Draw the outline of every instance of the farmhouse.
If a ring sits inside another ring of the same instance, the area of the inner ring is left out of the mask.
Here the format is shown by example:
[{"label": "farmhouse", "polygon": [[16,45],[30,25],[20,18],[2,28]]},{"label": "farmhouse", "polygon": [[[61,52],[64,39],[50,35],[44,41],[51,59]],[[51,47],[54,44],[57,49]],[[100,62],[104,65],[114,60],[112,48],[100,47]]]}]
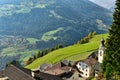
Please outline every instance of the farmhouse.
[{"label": "farmhouse", "polygon": [[[66,79],[71,77],[74,73],[74,71],[72,67],[74,64],[74,62],[66,60],[63,60],[55,64],[47,64],[45,63],[39,67],[39,71],[44,73],[56,76],[61,77],[61,78],[66,80]],[[43,68],[43,66],[44,66],[44,67]]]},{"label": "farmhouse", "polygon": [[80,73],[80,75],[86,78],[90,77],[93,73],[95,71],[93,69],[94,65],[98,62],[94,59],[90,58],[91,59],[85,59],[78,62],[77,65],[76,65]]},{"label": "farmhouse", "polygon": [[0,78],[4,80],[36,80],[32,77],[31,73],[32,72],[28,69],[23,68],[15,66],[16,65],[9,65],[4,69],[6,70],[1,71]]},{"label": "farmhouse", "polygon": [[99,49],[99,50],[94,52],[85,59],[83,60],[81,60],[76,63],[76,66],[79,72],[80,76],[85,77],[83,78],[88,78],[92,76],[97,76],[98,74],[101,69],[101,63],[103,62],[103,58],[105,49],[104,41],[105,42],[103,38],[101,41],[101,43]]}]

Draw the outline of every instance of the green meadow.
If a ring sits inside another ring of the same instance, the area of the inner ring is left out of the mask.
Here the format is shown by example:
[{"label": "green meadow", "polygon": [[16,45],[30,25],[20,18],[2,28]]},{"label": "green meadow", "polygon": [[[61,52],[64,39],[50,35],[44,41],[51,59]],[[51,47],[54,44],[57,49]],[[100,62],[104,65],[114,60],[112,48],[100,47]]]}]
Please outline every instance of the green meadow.
[{"label": "green meadow", "polygon": [[58,62],[64,59],[76,61],[80,60],[85,58],[93,52],[93,51],[98,50],[100,44],[101,38],[105,37],[104,38],[106,39],[108,35],[109,34],[98,34],[100,35],[96,35],[88,42],[90,43],[82,44],[76,44],[66,47],[59,49],[49,53],[46,55],[42,57],[37,59],[29,65],[27,66],[26,67],[26,68],[33,69],[39,67],[41,64],[46,63],[53,64]]}]

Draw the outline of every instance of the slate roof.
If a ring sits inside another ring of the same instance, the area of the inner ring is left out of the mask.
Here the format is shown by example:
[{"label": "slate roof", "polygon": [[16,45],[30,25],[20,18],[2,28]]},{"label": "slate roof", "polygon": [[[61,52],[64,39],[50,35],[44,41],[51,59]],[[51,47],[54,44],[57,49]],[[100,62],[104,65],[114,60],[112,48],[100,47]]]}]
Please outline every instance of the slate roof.
[{"label": "slate roof", "polygon": [[0,80],[5,78],[8,77],[9,79],[10,80],[63,80],[61,78],[57,76],[44,73],[39,71],[37,74],[37,77],[35,78],[34,79],[31,75],[31,70],[24,68],[13,65],[9,65],[4,69],[6,70],[0,71]]},{"label": "slate roof", "polygon": [[4,71],[2,71],[4,70],[0,71],[0,78],[4,77]]},{"label": "slate roof", "polygon": [[[47,67],[47,68],[42,71],[42,72],[50,75],[57,76],[62,78],[66,78],[71,76],[72,72],[72,67],[70,67],[68,66],[70,62],[71,61],[64,60],[62,61],[57,63]],[[73,64],[73,62],[70,63]],[[54,80],[53,78],[52,80]],[[41,70],[40,69],[40,71],[41,71]]]},{"label": "slate roof", "polygon": [[67,60],[63,60],[60,62],[67,66],[69,65],[69,61]]},{"label": "slate roof", "polygon": [[70,71],[71,68],[69,67],[62,67],[64,68],[52,69],[49,70],[43,72],[45,73],[49,73],[48,74],[60,76],[64,74],[65,73],[71,72]]},{"label": "slate roof", "polygon": [[54,75],[58,75],[59,76],[65,73],[70,71],[71,69],[71,67],[69,67],[64,64],[60,62],[56,64],[55,64],[50,67],[49,67],[42,72]]},{"label": "slate roof", "polygon": [[31,74],[31,70],[26,68],[21,67],[13,65],[14,66],[22,71],[27,74],[31,76],[33,76]]},{"label": "slate roof", "polygon": [[101,63],[97,62],[94,67],[94,71],[95,70],[101,71]]},{"label": "slate roof", "polygon": [[69,66],[69,63],[72,67],[74,64],[74,62],[69,60],[63,60],[60,62],[66,66]]},{"label": "slate roof", "polygon": [[47,74],[42,72],[39,72],[38,76],[41,78],[37,80],[63,80],[61,78],[54,75]]},{"label": "slate roof", "polygon": [[43,70],[48,69],[46,68],[53,66],[50,64],[44,63],[40,66],[40,70]]},{"label": "slate roof", "polygon": [[10,80],[35,80],[31,75],[31,71],[27,69],[23,68],[19,68],[21,67],[17,68],[19,67],[12,65],[8,65],[5,69],[4,71],[5,77],[6,75],[9,79]]},{"label": "slate roof", "polygon": [[70,60],[70,65],[73,66],[74,66],[75,62],[71,61]]},{"label": "slate roof", "polygon": [[88,56],[88,58],[93,58],[97,60],[98,60],[98,51],[94,51],[93,53]]},{"label": "slate roof", "polygon": [[84,59],[80,61],[83,62],[90,66],[95,65],[98,61],[96,59],[92,58],[86,58],[88,59]]}]

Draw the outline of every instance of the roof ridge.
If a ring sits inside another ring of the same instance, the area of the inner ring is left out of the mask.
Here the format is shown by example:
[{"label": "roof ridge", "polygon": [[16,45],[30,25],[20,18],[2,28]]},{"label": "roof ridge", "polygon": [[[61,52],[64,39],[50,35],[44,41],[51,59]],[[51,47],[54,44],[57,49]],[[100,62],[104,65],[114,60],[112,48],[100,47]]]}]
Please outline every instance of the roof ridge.
[{"label": "roof ridge", "polygon": [[33,79],[34,80],[36,80],[31,76],[27,74],[27,73],[23,71],[19,68],[16,67],[18,66],[13,65],[9,65],[15,68],[23,73],[27,76]]}]

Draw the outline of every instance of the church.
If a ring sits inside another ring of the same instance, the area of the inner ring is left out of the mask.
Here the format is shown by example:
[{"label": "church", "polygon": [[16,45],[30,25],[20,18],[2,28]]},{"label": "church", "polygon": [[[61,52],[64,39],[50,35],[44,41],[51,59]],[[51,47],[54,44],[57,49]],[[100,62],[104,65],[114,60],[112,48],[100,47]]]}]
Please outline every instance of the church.
[{"label": "church", "polygon": [[81,77],[88,78],[92,76],[93,76],[97,77],[99,72],[101,71],[101,65],[103,61],[104,54],[105,48],[105,43],[104,45],[105,41],[104,38],[102,38],[101,43],[99,49],[99,50],[94,52],[85,59],[81,60],[76,63],[77,70],[78,70]]}]

